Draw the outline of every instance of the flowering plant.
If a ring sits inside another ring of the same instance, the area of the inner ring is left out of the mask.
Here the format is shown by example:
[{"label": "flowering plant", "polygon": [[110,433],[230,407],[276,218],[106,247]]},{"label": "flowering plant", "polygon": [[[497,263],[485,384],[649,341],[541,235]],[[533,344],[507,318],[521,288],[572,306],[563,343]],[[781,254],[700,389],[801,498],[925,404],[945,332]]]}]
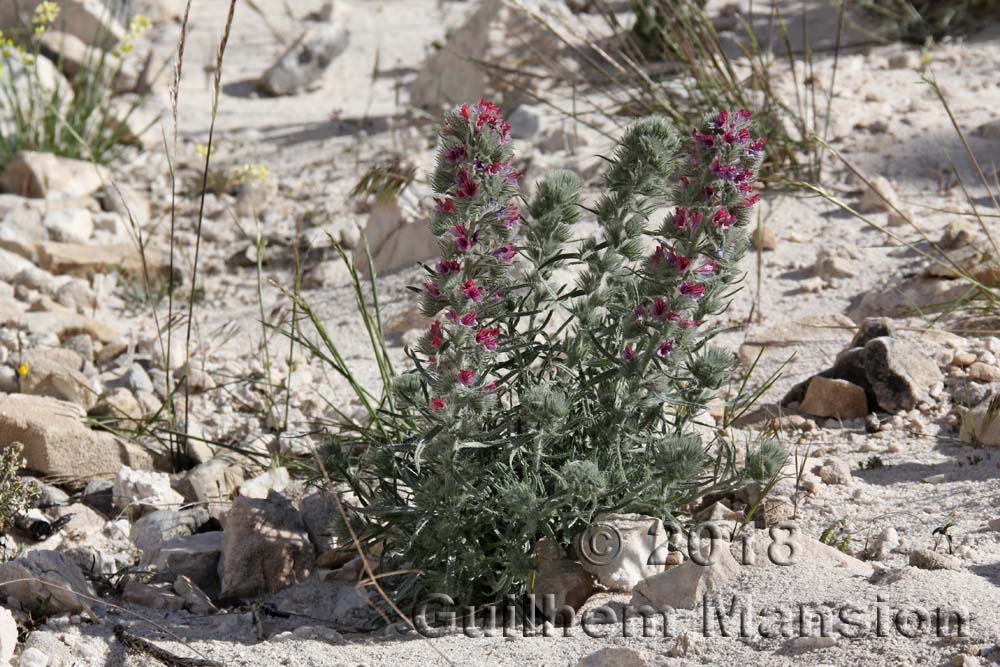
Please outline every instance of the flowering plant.
[{"label": "flowering plant", "polygon": [[[636,511],[661,517],[673,516],[697,497],[774,473],[774,444],[765,444],[740,468],[732,445],[718,436],[706,442],[693,423],[731,372],[731,355],[710,346],[712,316],[724,309],[726,296],[740,277],[737,265],[747,248],[747,229],[764,139],[753,139],[747,111],[719,112],[683,141],[666,121],[652,117],[628,129],[609,164],[603,193],[592,210],[602,234],[571,244],[572,230],[583,210],[579,178],[560,170],[539,181],[530,202],[521,196],[507,125],[496,106],[481,100],[476,106],[463,105],[445,117],[437,167],[432,180],[437,196],[433,228],[443,253],[416,291],[431,322],[417,349],[409,351],[415,368],[393,379],[390,403],[363,438],[335,438],[329,459],[334,476],[350,485],[357,499],[351,517],[360,540],[380,551],[387,567],[419,568],[420,576],[403,576],[396,589],[402,594],[446,593],[465,604],[486,603],[530,590],[536,572],[533,547],[544,536],[569,548],[598,512]],[[557,284],[555,270],[561,266],[580,270],[575,285]],[[652,217],[661,210],[670,210],[661,221]]]}]

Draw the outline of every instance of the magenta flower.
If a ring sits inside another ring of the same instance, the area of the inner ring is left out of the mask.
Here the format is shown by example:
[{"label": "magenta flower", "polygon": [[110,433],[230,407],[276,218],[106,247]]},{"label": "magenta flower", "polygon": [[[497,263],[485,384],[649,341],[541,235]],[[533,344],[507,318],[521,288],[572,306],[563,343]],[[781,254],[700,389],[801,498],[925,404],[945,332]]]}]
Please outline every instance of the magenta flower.
[{"label": "magenta flower", "polygon": [[517,247],[512,243],[508,243],[493,251],[493,256],[499,260],[508,264],[512,262],[516,255],[517,251]]},{"label": "magenta flower", "polygon": [[713,216],[712,222],[716,227],[724,230],[732,227],[735,222],[735,218],[726,208],[719,209]]},{"label": "magenta flower", "polygon": [[674,248],[668,249],[667,258],[671,265],[678,271],[682,273],[686,272],[690,265],[691,260],[685,257],[677,255],[673,249]]},{"label": "magenta flower", "polygon": [[444,400],[440,398],[435,397],[430,399],[430,408],[433,412],[438,413],[442,412],[445,409],[446,405]]},{"label": "magenta flower", "polygon": [[476,343],[482,346],[486,351],[493,351],[497,348],[500,329],[498,328],[482,328],[475,335]]},{"label": "magenta flower", "polygon": [[706,277],[713,277],[719,272],[719,265],[712,260],[708,260],[694,270],[694,273]]},{"label": "magenta flower", "polygon": [[657,349],[656,353],[659,358],[664,359],[668,358],[672,353],[674,345],[672,341],[663,341]]},{"label": "magenta flower", "polygon": [[444,341],[442,335],[441,321],[435,320],[431,325],[430,330],[431,340],[430,338],[429,346],[433,349],[437,349],[441,347]]},{"label": "magenta flower", "polygon": [[519,221],[520,217],[520,210],[517,206],[509,205],[504,208],[502,214],[506,230],[513,230]]},{"label": "magenta flower", "polygon": [[464,169],[457,174],[456,179],[457,188],[456,195],[459,200],[475,198],[479,193],[479,186],[470,176],[468,170]]},{"label": "magenta flower", "polygon": [[676,210],[673,217],[674,226],[678,229],[693,229],[697,228],[701,221],[702,217],[702,213],[691,211],[688,209],[679,207]]},{"label": "magenta flower", "polygon": [[626,362],[630,362],[634,361],[635,357],[635,353],[631,346],[626,346],[622,351],[621,355],[623,360]]},{"label": "magenta flower", "polygon": [[435,198],[435,211],[439,214],[443,215],[452,214],[455,212],[454,201],[450,198]]},{"label": "magenta flower", "polygon": [[766,143],[766,137],[761,137],[751,142],[745,154],[749,158],[753,159],[759,156],[763,152],[764,146]]},{"label": "magenta flower", "polygon": [[461,161],[466,157],[467,153],[465,146],[458,145],[447,149],[444,154],[447,161],[453,164]]},{"label": "magenta flower", "polygon": [[473,279],[470,279],[463,284],[461,288],[466,298],[474,302],[478,302],[482,300],[483,296],[483,291],[478,287]]},{"label": "magenta flower", "polygon": [[458,380],[461,384],[465,386],[470,387],[475,383],[475,372],[471,370],[463,369],[458,372]]},{"label": "magenta flower", "polygon": [[445,314],[446,319],[452,322],[456,322],[460,325],[466,328],[474,328],[477,324],[477,314],[474,312],[467,313],[460,316],[455,311],[451,310]]},{"label": "magenta flower", "polygon": [[657,297],[654,300],[651,310],[652,319],[664,319],[669,311],[669,308],[666,302],[661,298]]},{"label": "magenta flower", "polygon": [[689,296],[692,300],[697,301],[701,299],[704,295],[706,290],[705,286],[700,284],[689,282],[685,282],[680,285],[679,292],[684,295]]},{"label": "magenta flower", "polygon": [[443,295],[440,289],[434,281],[423,282],[423,287],[428,294],[432,297],[436,299],[441,299]]},{"label": "magenta flower", "polygon": [[447,275],[453,273],[457,273],[461,271],[461,265],[458,261],[441,259],[437,262],[436,269],[437,274],[442,275]]},{"label": "magenta flower", "polygon": [[453,226],[451,231],[455,241],[456,251],[463,253],[468,252],[476,241],[478,237],[478,233],[475,234],[470,238],[466,229],[459,225]]}]

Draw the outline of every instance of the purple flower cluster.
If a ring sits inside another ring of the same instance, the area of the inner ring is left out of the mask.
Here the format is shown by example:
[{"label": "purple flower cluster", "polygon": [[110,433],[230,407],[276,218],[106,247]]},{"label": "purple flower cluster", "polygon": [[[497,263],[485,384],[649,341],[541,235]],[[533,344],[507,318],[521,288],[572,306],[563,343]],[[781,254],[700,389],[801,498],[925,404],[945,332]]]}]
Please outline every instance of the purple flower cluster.
[{"label": "purple flower cluster", "polygon": [[490,377],[493,358],[502,344],[501,327],[489,325],[503,315],[504,297],[511,283],[510,266],[519,252],[515,239],[522,214],[517,204],[520,174],[510,163],[513,155],[509,145],[510,129],[497,105],[481,100],[476,106],[462,105],[447,116],[441,133],[441,150],[433,182],[437,191],[434,226],[443,254],[423,284],[424,311],[436,317],[423,340],[422,351],[426,356],[426,367],[431,376],[429,409],[433,413],[457,413],[463,406],[494,390],[497,384]]},{"label": "purple flower cluster", "polygon": [[766,138],[752,138],[750,130],[751,113],[742,109],[733,112],[723,110],[692,131],[689,157],[682,171],[674,198],[677,205],[661,228],[661,237],[647,264],[642,298],[636,308],[636,336],[620,353],[624,362],[634,362],[642,349],[661,360],[668,359],[686,332],[699,326],[710,309],[705,304],[726,285],[725,278],[731,273],[730,262],[740,248],[734,229],[746,223],[750,209],[760,198],[753,190]]}]

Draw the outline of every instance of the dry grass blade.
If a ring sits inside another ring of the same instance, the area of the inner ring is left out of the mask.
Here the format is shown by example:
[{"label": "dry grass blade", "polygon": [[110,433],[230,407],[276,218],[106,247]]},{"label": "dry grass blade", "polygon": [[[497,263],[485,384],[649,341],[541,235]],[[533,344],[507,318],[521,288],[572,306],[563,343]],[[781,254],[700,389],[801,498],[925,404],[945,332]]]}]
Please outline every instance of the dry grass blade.
[{"label": "dry grass blade", "polygon": [[[186,372],[190,374],[190,350],[195,299],[197,286],[198,268],[202,236],[202,230],[212,153],[215,125],[217,117],[224,57],[230,34],[237,0],[230,0],[225,26],[216,57],[211,116],[207,144],[195,234],[195,247],[187,315],[185,339],[185,362]],[[190,383],[185,380],[184,393],[184,432],[188,433],[190,426]]]}]

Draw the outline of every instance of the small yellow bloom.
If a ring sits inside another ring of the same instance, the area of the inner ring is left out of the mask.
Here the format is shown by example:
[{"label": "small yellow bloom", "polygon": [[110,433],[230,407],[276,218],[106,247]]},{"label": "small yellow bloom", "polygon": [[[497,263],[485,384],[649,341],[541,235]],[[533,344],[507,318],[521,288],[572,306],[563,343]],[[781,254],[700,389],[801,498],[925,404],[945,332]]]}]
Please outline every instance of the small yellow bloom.
[{"label": "small yellow bloom", "polygon": [[127,34],[123,37],[114,53],[115,56],[121,58],[123,55],[132,51],[138,38],[150,29],[152,23],[150,19],[143,15],[137,15],[131,20]]},{"label": "small yellow bloom", "polygon": [[42,2],[36,7],[32,21],[35,26],[46,26],[54,22],[58,17],[60,9],[56,3],[49,0]]},{"label": "small yellow bloom", "polygon": [[241,184],[253,180],[262,182],[266,182],[270,180],[270,171],[266,166],[260,163],[249,163],[233,169],[233,176],[237,183]]},{"label": "small yellow bloom", "polygon": [[195,144],[195,150],[198,156],[203,157],[207,157],[209,153],[209,147],[205,144]]},{"label": "small yellow bloom", "polygon": [[17,370],[18,375],[23,378],[28,374],[30,368],[29,364],[26,362],[20,365]]}]

